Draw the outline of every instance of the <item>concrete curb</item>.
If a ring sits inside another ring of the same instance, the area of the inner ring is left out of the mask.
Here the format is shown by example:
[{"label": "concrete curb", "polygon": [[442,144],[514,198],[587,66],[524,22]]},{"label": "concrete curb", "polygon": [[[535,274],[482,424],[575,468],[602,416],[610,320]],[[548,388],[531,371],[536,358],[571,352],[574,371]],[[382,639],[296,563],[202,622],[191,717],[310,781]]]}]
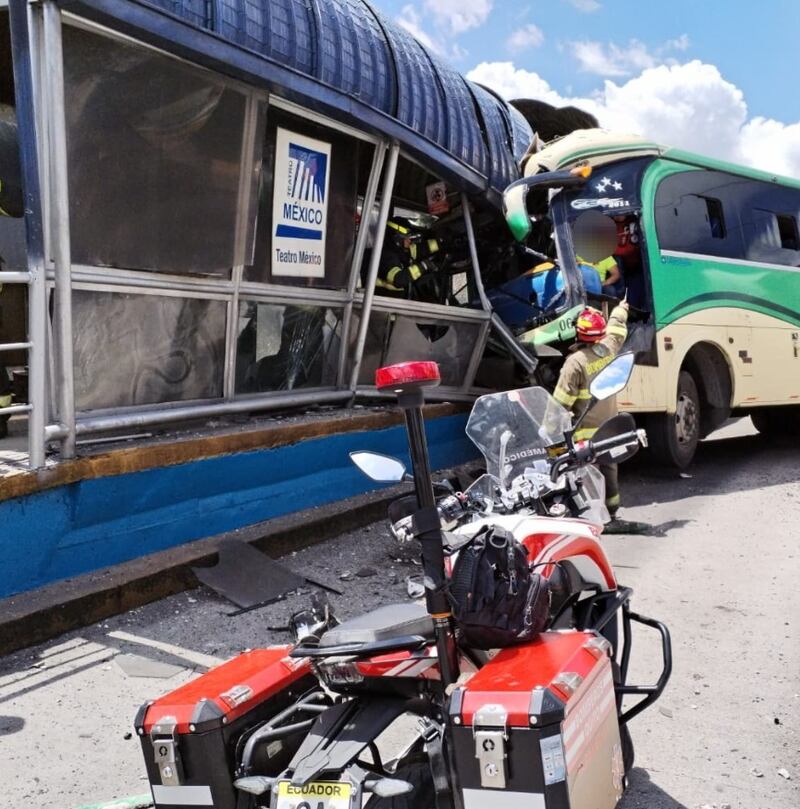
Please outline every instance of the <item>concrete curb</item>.
[{"label": "concrete curb", "polygon": [[[232,539],[249,542],[274,558],[317,543],[384,518],[388,502],[411,489],[407,483],[287,515],[230,532],[179,546],[0,600],[0,656],[52,639],[71,630],[83,627],[199,585],[190,567],[215,564],[218,546]],[[467,482],[474,463],[436,473]]]}]

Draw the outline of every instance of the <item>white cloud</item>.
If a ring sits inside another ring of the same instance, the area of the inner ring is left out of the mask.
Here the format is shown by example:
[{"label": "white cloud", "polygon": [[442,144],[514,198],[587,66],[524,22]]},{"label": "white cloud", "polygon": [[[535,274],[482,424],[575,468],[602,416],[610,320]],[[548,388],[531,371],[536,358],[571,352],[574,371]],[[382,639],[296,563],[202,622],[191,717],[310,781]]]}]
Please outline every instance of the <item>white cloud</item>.
[{"label": "white cloud", "polygon": [[756,117],[746,123],[742,129],[739,144],[739,154],[737,158],[739,162],[752,163],[754,166],[797,178],[800,178],[800,122],[788,125],[775,120]]},{"label": "white cloud", "polygon": [[492,0],[424,0],[424,8],[433,19],[438,27],[452,34],[457,35],[473,28],[481,27],[491,12],[493,5]]},{"label": "white cloud", "polygon": [[627,46],[619,46],[614,43],[603,44],[595,41],[576,41],[571,43],[572,51],[578,62],[581,70],[603,76],[623,76],[654,65],[655,61],[653,57],[642,42],[632,39]]},{"label": "white cloud", "polygon": [[674,64],[676,60],[668,54],[673,51],[685,52],[691,44],[687,34],[683,34],[678,37],[667,41],[651,50],[641,40],[631,39],[623,46],[612,42],[605,43],[589,40],[573,41],[568,44],[579,64],[580,70],[607,77],[620,77],[630,75],[661,63]]},{"label": "white cloud", "polygon": [[535,98],[557,106],[567,103],[558,93],[551,88],[547,81],[534,72],[516,68],[512,62],[485,62],[480,64],[466,75],[468,79],[492,88],[506,98]]},{"label": "white cloud", "polygon": [[528,48],[535,48],[540,46],[544,41],[544,35],[540,28],[534,24],[528,24],[514,32],[507,41],[507,47],[513,52],[524,50]]},{"label": "white cloud", "polygon": [[415,7],[409,4],[403,7],[396,19],[397,23],[414,37],[424,46],[437,53],[441,53],[440,47],[422,27],[420,15]]},{"label": "white cloud", "polygon": [[587,13],[595,12],[601,8],[601,3],[597,0],[565,0],[571,5],[580,11]]},{"label": "white cloud", "polygon": [[689,47],[691,43],[688,34],[685,33],[676,38],[668,40],[665,44],[665,49],[669,49],[681,51],[686,51]]},{"label": "white cloud", "polygon": [[507,98],[524,97],[535,98],[557,106],[572,104],[594,114],[603,127],[628,132],[637,132],[660,143],[800,178],[800,122],[789,124],[759,117],[748,119],[748,110],[742,91],[723,77],[715,66],[695,60],[682,64],[664,65],[644,69],[638,76],[620,84],[606,79],[602,89],[587,97],[568,97],[555,90],[536,73],[515,68],[512,62],[481,63],[467,77],[492,87]]},{"label": "white cloud", "polygon": [[492,10],[493,0],[424,0],[422,7],[414,3],[404,5],[395,19],[398,24],[418,40],[422,45],[441,56],[454,61],[462,60],[466,53],[454,38],[472,28],[478,27],[485,22]]}]

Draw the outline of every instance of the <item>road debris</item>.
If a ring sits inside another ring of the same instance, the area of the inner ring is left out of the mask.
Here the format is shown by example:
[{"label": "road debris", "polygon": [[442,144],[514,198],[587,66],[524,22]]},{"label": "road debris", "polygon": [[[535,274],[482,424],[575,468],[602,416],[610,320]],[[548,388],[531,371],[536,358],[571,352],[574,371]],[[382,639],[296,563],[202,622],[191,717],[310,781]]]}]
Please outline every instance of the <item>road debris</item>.
[{"label": "road debris", "polygon": [[406,579],[408,597],[415,600],[424,597],[425,593],[425,587],[421,577],[413,577],[409,576]]}]

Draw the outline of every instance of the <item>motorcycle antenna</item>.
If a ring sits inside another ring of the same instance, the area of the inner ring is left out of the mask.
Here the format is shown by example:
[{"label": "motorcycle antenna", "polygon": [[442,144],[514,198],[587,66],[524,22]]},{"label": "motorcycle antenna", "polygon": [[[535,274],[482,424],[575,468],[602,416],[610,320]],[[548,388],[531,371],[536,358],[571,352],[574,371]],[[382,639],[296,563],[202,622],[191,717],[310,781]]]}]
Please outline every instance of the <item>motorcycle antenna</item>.
[{"label": "motorcycle antenna", "polygon": [[395,392],[400,407],[404,410],[418,509],[413,516],[414,533],[421,544],[427,609],[433,620],[442,683],[445,688],[457,681],[459,674],[458,657],[451,608],[447,595],[442,530],[431,477],[431,470],[422,410],[425,388],[437,386],[441,381],[438,364],[430,361],[401,363],[378,369],[375,378],[377,390]]}]

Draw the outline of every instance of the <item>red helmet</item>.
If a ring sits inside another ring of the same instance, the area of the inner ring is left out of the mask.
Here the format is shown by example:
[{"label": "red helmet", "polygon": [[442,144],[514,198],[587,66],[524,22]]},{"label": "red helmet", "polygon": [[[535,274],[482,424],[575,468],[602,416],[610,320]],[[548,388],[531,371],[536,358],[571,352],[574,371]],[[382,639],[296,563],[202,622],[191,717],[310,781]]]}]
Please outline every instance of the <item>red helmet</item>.
[{"label": "red helmet", "polygon": [[605,337],[606,331],[606,321],[601,312],[590,307],[588,307],[581,312],[576,321],[576,333],[579,341],[592,343],[600,341]]}]

